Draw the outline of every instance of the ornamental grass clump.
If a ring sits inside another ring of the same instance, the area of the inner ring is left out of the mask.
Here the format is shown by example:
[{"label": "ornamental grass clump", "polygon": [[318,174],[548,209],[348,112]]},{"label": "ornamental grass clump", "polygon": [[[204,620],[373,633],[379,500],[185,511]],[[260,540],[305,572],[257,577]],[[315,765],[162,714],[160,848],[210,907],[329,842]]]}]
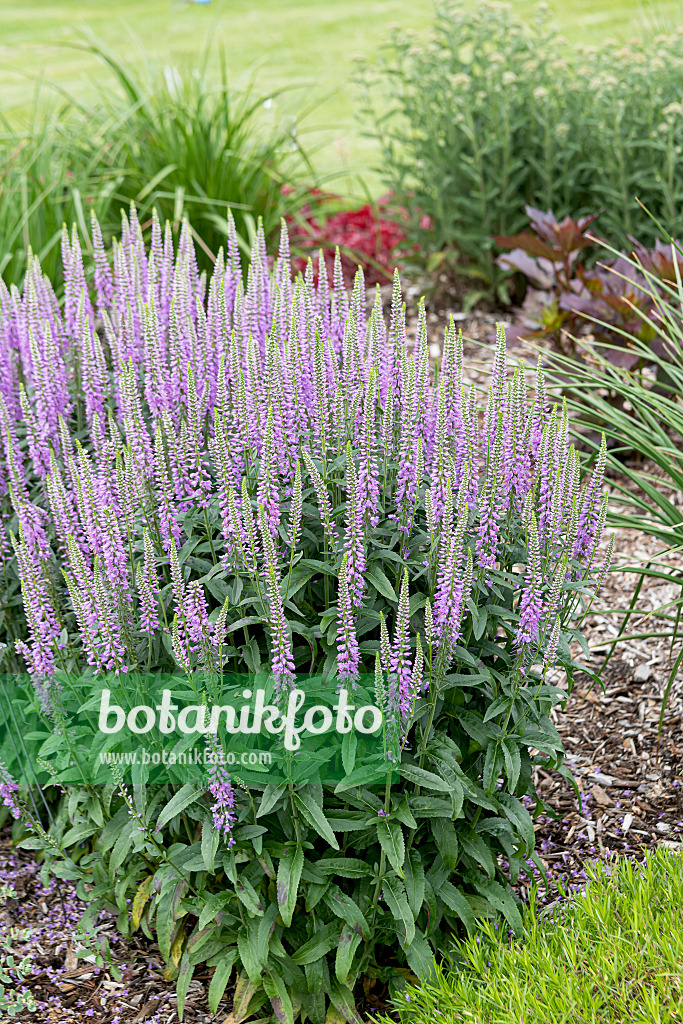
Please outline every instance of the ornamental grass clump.
[{"label": "ornamental grass clump", "polygon": [[[78,234],[63,233],[64,304],[33,258],[22,290],[0,286],[0,353],[5,671],[14,673],[12,706],[0,695],[8,720],[27,726],[2,734],[3,793],[56,873],[76,880],[89,905],[83,929],[92,928],[102,907],[117,908],[119,929],[155,938],[178,987],[179,1013],[197,964],[214,968],[208,1001],[215,1011],[234,969],[237,974],[233,1013],[237,1022],[262,1009],[283,1021],[359,1021],[353,989],[361,976],[396,986],[406,968],[427,979],[448,932],[476,930],[478,918],[502,914],[515,932],[522,921],[511,884],[534,857],[534,766],[567,772],[551,709],[567,698],[550,669],[575,670],[579,618],[604,578],[609,558],[598,554],[605,518],[604,449],[585,480],[565,409],[548,406],[541,367],[530,402],[523,364],[509,374],[502,327],[485,400],[463,384],[462,338],[448,325],[439,367],[430,364],[424,304],[420,306],[415,346],[409,346],[398,276],[387,319],[378,296],[368,313],[362,272],[347,295],[338,258],[331,283],[322,263],[292,280],[286,231],[271,269],[261,228],[244,275],[233,225],[210,278],[199,272],[187,227],[177,246],[155,218],[147,249],[133,208],[110,255],[93,223],[93,266],[84,263]],[[373,727],[322,734],[313,722],[271,744],[272,764],[219,759],[245,739],[204,715],[211,703],[250,698],[260,687],[276,712],[313,693],[343,716],[370,710]],[[212,755],[210,771],[193,778],[170,758],[161,777],[134,762],[106,763],[119,737],[101,722],[154,707],[167,719],[171,700],[192,702],[197,728],[160,737],[175,754],[198,735]],[[38,782],[68,791],[58,804],[48,788],[40,815]]]},{"label": "ornamental grass clump", "polygon": [[300,208],[315,216],[319,199],[311,189],[316,177],[306,153],[299,125],[303,111],[293,118],[278,113],[280,93],[258,96],[254,81],[229,82],[224,55],[220,56],[219,73],[215,75],[207,54],[188,75],[171,65],[160,67],[142,50],[132,62],[102,41],[88,35],[81,49],[102,65],[92,77],[100,87],[87,104],[66,93],[60,105],[39,93],[25,125],[0,117],[0,272],[8,283],[22,284],[31,252],[37,255],[61,298],[60,238],[62,223],[76,221],[85,236],[89,214],[95,212],[107,245],[119,233],[119,208],[135,200],[142,227],[150,228],[153,208],[172,222],[175,241],[183,219],[191,215],[199,265],[209,267],[227,232],[227,210],[231,209],[242,250],[247,252],[255,234],[257,219],[262,217],[267,238],[276,240],[281,217],[294,218]]}]

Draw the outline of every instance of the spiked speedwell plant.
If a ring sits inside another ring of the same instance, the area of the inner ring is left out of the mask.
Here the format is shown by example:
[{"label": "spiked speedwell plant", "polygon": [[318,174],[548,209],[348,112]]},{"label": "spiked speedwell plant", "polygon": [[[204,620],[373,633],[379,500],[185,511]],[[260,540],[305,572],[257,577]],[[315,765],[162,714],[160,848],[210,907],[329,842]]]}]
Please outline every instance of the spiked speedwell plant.
[{"label": "spiked speedwell plant", "polygon": [[[426,979],[446,933],[497,912],[518,930],[522,921],[509,883],[534,855],[532,766],[567,771],[550,711],[567,693],[546,681],[547,669],[560,663],[572,677],[575,617],[607,572],[597,553],[605,517],[602,454],[591,477],[583,483],[565,412],[548,408],[541,368],[530,405],[523,365],[509,378],[501,329],[483,416],[474,391],[463,388],[462,341],[450,324],[438,373],[430,365],[424,307],[412,351],[408,345],[398,277],[387,324],[378,298],[368,317],[362,274],[348,297],[338,260],[331,289],[323,266],[292,281],[285,232],[271,273],[259,230],[244,284],[234,230],[210,280],[197,272],[189,230],[183,232],[177,251],[156,220],[147,252],[133,210],[110,260],[93,223],[94,268],[84,266],[77,234],[63,237],[65,292],[63,309],[34,259],[22,290],[0,289],[0,361],[6,669],[28,668],[27,695],[5,711],[32,723],[13,750],[6,729],[1,752],[10,766],[32,741],[41,746],[36,779],[68,788],[51,822],[38,818],[4,767],[2,795],[32,828],[52,870],[79,880],[91,924],[102,905],[118,905],[120,929],[154,934],[178,984],[180,1011],[196,964],[213,966],[210,1003],[215,1010],[234,967],[239,974],[233,1013],[238,1022],[263,1007],[282,1021],[358,1020],[352,991],[360,975],[396,983],[404,966]],[[97,785],[102,740],[82,723],[106,682],[122,707],[140,703],[142,680],[151,669],[175,678],[182,690],[206,700],[235,672],[265,681],[279,702],[297,685],[342,692],[356,705],[375,700],[383,712],[383,744],[364,760],[345,739],[341,782],[330,783],[292,756],[277,778],[215,767],[202,784],[149,784],[138,771],[131,792],[120,767],[112,766],[113,784]]]}]

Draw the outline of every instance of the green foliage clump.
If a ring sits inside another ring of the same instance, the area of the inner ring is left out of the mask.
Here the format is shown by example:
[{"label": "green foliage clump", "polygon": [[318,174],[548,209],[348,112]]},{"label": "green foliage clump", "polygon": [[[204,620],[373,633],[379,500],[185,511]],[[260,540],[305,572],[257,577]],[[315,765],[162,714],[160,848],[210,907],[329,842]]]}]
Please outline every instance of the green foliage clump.
[{"label": "green foliage clump", "polygon": [[[366,66],[363,74],[370,117],[383,152],[382,172],[398,203],[409,211],[413,238],[422,252],[460,261],[459,270],[483,277],[486,287],[494,276],[492,235],[512,234],[525,228],[525,205],[576,217],[601,211],[599,232],[621,247],[632,234],[644,244],[654,243],[653,223],[633,201],[636,195],[678,235],[682,229],[683,133],[683,35],[680,31],[615,47],[613,43],[572,48],[548,22],[544,7],[533,24],[527,26],[502,3],[463,4],[460,0],[439,2],[433,32],[427,42],[413,33],[398,30],[376,64]],[[378,101],[380,96],[389,100],[389,112]]]}]

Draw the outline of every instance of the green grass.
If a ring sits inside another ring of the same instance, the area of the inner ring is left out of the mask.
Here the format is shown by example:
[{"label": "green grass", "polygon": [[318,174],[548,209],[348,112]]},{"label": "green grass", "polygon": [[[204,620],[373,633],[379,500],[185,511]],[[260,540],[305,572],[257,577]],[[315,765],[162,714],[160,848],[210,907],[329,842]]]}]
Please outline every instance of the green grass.
[{"label": "green grass", "polygon": [[499,939],[494,924],[484,924],[479,941],[474,937],[457,945],[450,963],[439,970],[435,979],[420,989],[410,988],[397,997],[401,1024],[586,1024],[679,1024],[683,1017],[683,856],[660,850],[650,856],[642,869],[625,859],[612,863],[612,876],[602,873],[599,865],[587,868],[591,880],[584,895],[572,896],[556,908],[554,921],[543,915],[543,908],[535,898],[524,912],[525,935],[519,942],[509,943]]},{"label": "green grass", "polygon": [[[342,192],[355,190],[344,172],[365,172],[376,156],[372,143],[362,138],[353,119],[352,60],[355,55],[370,55],[393,23],[418,29],[430,25],[433,9],[431,0],[248,0],[214,0],[206,7],[174,0],[74,0],[59,3],[51,0],[25,0],[21,3],[3,0],[0,18],[0,110],[26,107],[39,78],[86,98],[96,82],[107,85],[107,78],[92,55],[62,46],[78,37],[78,26],[87,26],[113,48],[131,48],[131,32],[138,36],[149,53],[160,60],[192,66],[209,39],[224,48],[232,82],[256,67],[257,91],[267,94],[272,89],[292,86],[292,92],[277,100],[273,114],[290,113],[301,104],[316,103],[316,109],[306,120],[307,140],[318,148],[316,164],[321,171],[342,175],[335,184]],[[641,30],[644,18],[662,25],[675,18],[679,0],[653,0],[644,7],[640,0],[575,0],[571,5],[555,4],[556,15],[567,37],[588,42],[608,36],[625,39]],[[534,5],[527,0],[516,0],[513,6],[531,17]]]},{"label": "green grass", "polygon": [[[304,143],[318,150],[317,165],[323,172],[340,173],[364,169],[370,148],[353,125],[353,100],[350,81],[354,56],[370,52],[392,23],[401,23],[417,28],[431,20],[432,0],[334,0],[297,3],[280,0],[213,0],[209,7],[167,0],[111,0],[53,3],[32,1],[2,8],[0,40],[0,104],[4,109],[25,104],[31,97],[36,75],[86,99],[96,81],[107,82],[101,68],[90,55],[62,46],[78,37],[79,26],[86,26],[115,50],[130,46],[132,33],[140,39],[151,58],[188,68],[195,65],[208,42],[224,51],[231,84],[253,73],[257,92],[267,96],[269,91],[284,88],[289,91],[270,108],[272,117],[287,116],[303,106],[314,108],[305,121]],[[333,184],[341,190],[351,191],[351,182],[342,180]]]}]

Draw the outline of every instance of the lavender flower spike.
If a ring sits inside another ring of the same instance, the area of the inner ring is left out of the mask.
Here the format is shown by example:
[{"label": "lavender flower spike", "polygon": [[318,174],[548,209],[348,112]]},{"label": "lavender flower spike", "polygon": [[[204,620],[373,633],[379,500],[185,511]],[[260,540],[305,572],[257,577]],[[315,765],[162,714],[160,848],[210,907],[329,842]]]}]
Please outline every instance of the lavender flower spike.
[{"label": "lavender flower spike", "polygon": [[546,669],[554,664],[557,652],[559,641],[561,625],[561,620],[559,614],[556,618],[547,643],[543,660],[543,667]]},{"label": "lavender flower spike", "polygon": [[302,509],[302,488],[301,465],[299,460],[297,460],[292,495],[289,522],[289,540],[293,555],[299,539],[301,525]]},{"label": "lavender flower spike", "polygon": [[264,507],[260,504],[259,511],[261,533],[264,541],[268,585],[269,621],[271,635],[271,669],[275,685],[276,697],[280,700],[291,688],[295,679],[295,667],[293,655],[291,632],[287,623],[280,593],[280,579],[275,564],[275,552],[269,530],[269,525]]},{"label": "lavender flower spike", "polygon": [[595,578],[595,592],[597,593],[603,586],[611,565],[614,551],[615,535],[612,534],[602,563]]},{"label": "lavender flower spike", "polygon": [[518,648],[538,642],[540,624],[543,614],[543,603],[541,595],[541,575],[540,548],[537,524],[535,515],[531,513],[529,524],[527,545],[528,551],[527,573],[519,607],[519,620],[515,634],[515,643]]},{"label": "lavender flower spike", "polygon": [[364,536],[364,510],[359,491],[358,476],[354,465],[350,441],[347,446],[346,467],[346,485],[347,497],[346,530],[347,575],[350,595],[353,606],[358,609],[362,604],[364,589],[364,574],[366,566]]},{"label": "lavender flower spike", "polygon": [[4,804],[10,811],[15,819],[19,819],[21,814],[21,810],[15,795],[20,789],[18,784],[12,776],[4,763],[0,760],[0,798]]},{"label": "lavender flower spike", "polygon": [[337,551],[337,533],[332,520],[332,511],[326,484],[315,466],[307,449],[302,449],[302,455],[315,489],[326,539],[328,544],[333,551]]},{"label": "lavender flower spike", "polygon": [[391,651],[389,669],[389,681],[390,691],[397,702],[401,718],[404,722],[410,713],[411,697],[411,685],[412,667],[410,661],[409,615],[409,596],[408,573],[405,569],[403,577],[399,598],[395,629],[394,640]]},{"label": "lavender flower spike", "polygon": [[414,665],[412,670],[408,696],[409,700],[409,709],[404,718],[403,723],[403,735],[402,739],[403,745],[405,745],[414,714],[417,700],[421,694],[423,687],[423,679],[424,657],[420,634],[418,633],[416,639],[416,649]]},{"label": "lavender flower spike", "polygon": [[214,801],[210,808],[214,827],[227,842],[228,849],[236,843],[232,835],[232,830],[237,819],[235,808],[235,796],[230,776],[225,767],[225,761],[223,749],[216,737],[212,735],[206,735],[209,784],[208,789]]},{"label": "lavender flower spike", "polygon": [[337,662],[339,677],[343,684],[351,683],[355,684],[359,674],[360,655],[355,628],[355,621],[348,580],[347,565],[348,555],[344,554],[339,574],[339,608],[340,612],[338,629],[337,652]]}]

